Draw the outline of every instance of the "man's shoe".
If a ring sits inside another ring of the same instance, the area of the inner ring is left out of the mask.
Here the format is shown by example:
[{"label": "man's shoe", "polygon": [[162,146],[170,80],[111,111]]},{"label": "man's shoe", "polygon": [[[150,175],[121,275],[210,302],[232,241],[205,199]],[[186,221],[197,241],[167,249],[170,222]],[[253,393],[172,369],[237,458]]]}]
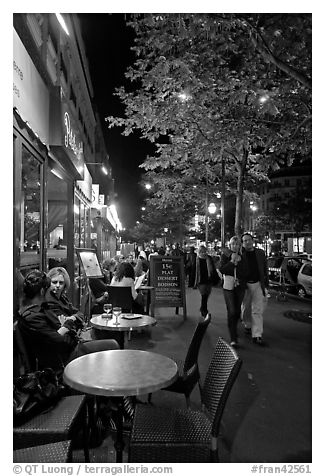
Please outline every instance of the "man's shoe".
[{"label": "man's shoe", "polygon": [[246,327],[244,328],[245,334],[251,334],[251,328]]},{"label": "man's shoe", "polygon": [[264,343],[261,337],[253,337],[253,341],[254,343],[259,345],[262,346],[264,345]]}]

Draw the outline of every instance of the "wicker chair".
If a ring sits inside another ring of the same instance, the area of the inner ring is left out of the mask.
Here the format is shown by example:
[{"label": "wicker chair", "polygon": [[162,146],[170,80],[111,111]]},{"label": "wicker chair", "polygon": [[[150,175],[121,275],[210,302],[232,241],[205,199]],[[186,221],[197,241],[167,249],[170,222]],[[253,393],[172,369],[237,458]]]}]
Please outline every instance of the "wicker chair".
[{"label": "wicker chair", "polygon": [[20,449],[13,452],[13,463],[66,463],[71,462],[71,441],[67,440],[54,443]]},{"label": "wicker chair", "polygon": [[[181,393],[185,395],[187,407],[190,408],[190,395],[196,384],[198,383],[201,396],[202,394],[202,389],[200,379],[200,375],[198,363],[198,356],[201,344],[207,328],[211,321],[211,314],[207,314],[203,321],[199,322],[196,327],[189,345],[186,356],[184,361],[175,358],[179,371],[179,375],[177,380],[171,385],[163,389],[172,392]],[[151,400],[151,394],[149,394],[148,399],[149,403]]]},{"label": "wicker chair", "polygon": [[133,299],[132,297],[131,286],[126,287],[120,286],[108,286],[109,302],[114,306],[120,306],[123,312],[131,312],[132,310]]},{"label": "wicker chair", "polygon": [[218,462],[217,441],[222,415],[231,389],[236,379],[242,363],[236,353],[223,339],[219,337],[216,346],[215,350],[206,375],[202,392],[203,411],[195,411],[188,409],[180,409],[162,408],[145,405],[137,405],[130,438],[129,453],[129,462],[207,462]]},{"label": "wicker chair", "polygon": [[88,418],[87,397],[84,395],[75,395],[62,398],[53,409],[36,416],[21,425],[13,427],[14,449],[18,449],[37,446],[38,445],[54,443],[64,440],[73,440],[77,434],[79,429],[83,428],[83,442],[85,461],[89,463],[89,457],[88,440],[89,436],[88,425]]},{"label": "wicker chair", "polygon": [[[64,397],[50,410],[34,417],[22,425],[14,426],[13,430],[14,444],[14,450],[18,449],[53,443],[65,440],[73,439],[78,430],[82,427],[83,431],[83,442],[85,461],[89,463],[89,451],[88,447],[89,431],[89,427],[92,422],[89,421],[92,411],[91,401],[87,396],[78,394]],[[19,327],[15,321],[13,329],[14,333],[14,352],[18,352],[18,359],[17,372],[28,372],[35,369],[37,362],[31,364],[22,335],[19,330]]]}]

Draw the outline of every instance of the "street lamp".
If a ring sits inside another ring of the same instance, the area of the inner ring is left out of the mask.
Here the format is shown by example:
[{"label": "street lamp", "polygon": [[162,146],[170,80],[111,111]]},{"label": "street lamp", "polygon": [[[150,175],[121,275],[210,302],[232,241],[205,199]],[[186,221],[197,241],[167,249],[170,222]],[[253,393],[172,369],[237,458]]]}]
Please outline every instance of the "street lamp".
[{"label": "street lamp", "polygon": [[250,201],[250,210],[252,211],[252,214],[251,221],[252,219],[251,226],[252,231],[254,231],[255,225],[255,212],[259,209],[253,201]]},{"label": "street lamp", "polygon": [[150,183],[146,183],[145,186],[146,189],[149,190],[153,187],[152,186]]},{"label": "street lamp", "polygon": [[208,236],[209,218],[208,213],[213,214],[215,213],[217,209],[215,203],[211,202],[206,208],[205,223],[205,239],[206,247],[208,247]]}]

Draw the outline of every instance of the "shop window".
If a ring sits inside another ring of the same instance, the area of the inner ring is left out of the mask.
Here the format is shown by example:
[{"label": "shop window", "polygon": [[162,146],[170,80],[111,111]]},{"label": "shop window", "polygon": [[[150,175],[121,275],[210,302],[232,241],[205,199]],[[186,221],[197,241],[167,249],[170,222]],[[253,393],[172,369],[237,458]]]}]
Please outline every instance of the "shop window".
[{"label": "shop window", "polygon": [[22,151],[22,172],[21,191],[20,216],[21,224],[20,255],[21,257],[20,264],[22,268],[40,267],[40,246],[41,224],[41,163],[32,155],[28,149],[23,146]]},{"label": "shop window", "polygon": [[67,214],[68,210],[67,197],[67,185],[65,181],[57,176],[53,171],[50,171],[48,175],[48,248],[47,252],[48,264],[49,269],[58,266],[66,267],[67,263]]}]

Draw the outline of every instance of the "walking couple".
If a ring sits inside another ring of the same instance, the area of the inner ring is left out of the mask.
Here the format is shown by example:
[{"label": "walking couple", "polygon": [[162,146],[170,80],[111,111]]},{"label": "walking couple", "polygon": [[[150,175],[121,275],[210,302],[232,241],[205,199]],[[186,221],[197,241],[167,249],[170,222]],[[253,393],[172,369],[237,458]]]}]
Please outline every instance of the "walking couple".
[{"label": "walking couple", "polygon": [[263,336],[263,313],[266,301],[266,290],[269,284],[268,277],[267,261],[264,251],[254,247],[253,236],[249,233],[244,233],[241,238],[235,236],[230,239],[230,249],[224,252],[221,257],[220,271],[223,275],[223,290],[227,311],[228,326],[230,334],[231,344],[234,347],[238,345],[237,325],[241,315],[245,328],[245,332],[252,335],[253,342],[263,346],[262,334]]}]

